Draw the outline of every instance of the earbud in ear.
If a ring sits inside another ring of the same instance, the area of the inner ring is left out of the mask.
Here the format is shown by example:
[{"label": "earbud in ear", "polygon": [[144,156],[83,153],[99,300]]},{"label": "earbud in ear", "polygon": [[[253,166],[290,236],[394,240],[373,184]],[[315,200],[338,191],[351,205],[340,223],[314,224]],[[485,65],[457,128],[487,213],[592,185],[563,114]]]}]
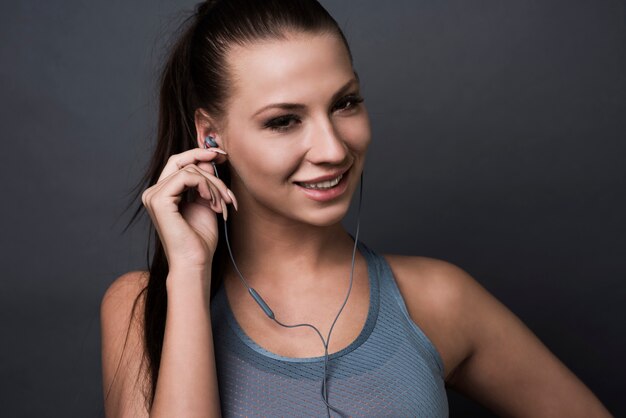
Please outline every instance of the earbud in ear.
[{"label": "earbud in ear", "polygon": [[218,147],[218,145],[213,136],[209,135],[210,136],[205,137],[205,148]]}]

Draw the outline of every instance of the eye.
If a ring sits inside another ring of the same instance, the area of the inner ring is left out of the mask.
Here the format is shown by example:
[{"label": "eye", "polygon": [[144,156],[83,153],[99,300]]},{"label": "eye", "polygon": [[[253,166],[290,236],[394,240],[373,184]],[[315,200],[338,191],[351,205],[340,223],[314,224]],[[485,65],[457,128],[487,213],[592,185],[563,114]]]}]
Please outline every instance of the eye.
[{"label": "eye", "polygon": [[[288,114],[272,119],[268,120],[264,125],[264,127],[277,132],[281,132],[286,131],[292,128],[296,122],[300,122],[299,116],[292,114]],[[293,121],[294,123],[290,123]]]},{"label": "eye", "polygon": [[339,111],[348,110],[354,108],[364,101],[363,97],[357,94],[352,94],[342,98],[335,106],[333,110],[341,110]]}]

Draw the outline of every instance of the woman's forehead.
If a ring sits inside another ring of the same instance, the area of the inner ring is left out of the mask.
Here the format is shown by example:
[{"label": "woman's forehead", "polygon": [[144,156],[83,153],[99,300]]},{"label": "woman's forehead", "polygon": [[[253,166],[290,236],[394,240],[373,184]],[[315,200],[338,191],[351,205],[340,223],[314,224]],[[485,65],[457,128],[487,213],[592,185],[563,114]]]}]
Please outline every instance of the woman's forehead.
[{"label": "woman's forehead", "polygon": [[349,54],[343,42],[338,36],[329,34],[299,34],[285,39],[260,41],[245,47],[237,46],[230,50],[228,56],[233,101],[241,101],[255,107],[259,102],[288,101],[294,101],[303,96],[307,97],[316,92],[323,94],[331,91],[343,85],[354,76]]}]

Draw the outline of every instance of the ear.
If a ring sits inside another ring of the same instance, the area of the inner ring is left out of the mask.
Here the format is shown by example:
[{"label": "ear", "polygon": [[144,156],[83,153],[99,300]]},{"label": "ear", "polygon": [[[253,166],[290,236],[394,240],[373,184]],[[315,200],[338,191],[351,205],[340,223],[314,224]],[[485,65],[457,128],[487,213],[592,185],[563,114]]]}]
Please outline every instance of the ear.
[{"label": "ear", "polygon": [[199,148],[205,148],[204,140],[207,136],[211,135],[214,137],[220,148],[222,147],[221,141],[218,137],[217,130],[217,125],[213,119],[204,109],[199,108],[195,110],[194,116],[195,126],[197,134],[197,143]]}]

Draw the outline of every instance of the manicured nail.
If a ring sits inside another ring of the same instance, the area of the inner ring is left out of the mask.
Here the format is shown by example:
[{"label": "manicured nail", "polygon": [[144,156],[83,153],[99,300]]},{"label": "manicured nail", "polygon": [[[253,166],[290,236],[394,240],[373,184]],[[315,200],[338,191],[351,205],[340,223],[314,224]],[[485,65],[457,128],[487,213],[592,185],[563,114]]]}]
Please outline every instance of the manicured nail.
[{"label": "manicured nail", "polygon": [[233,204],[236,211],[238,211],[238,206],[237,201],[234,195],[230,189],[227,189],[227,194],[231,197],[232,201]]},{"label": "manicured nail", "polygon": [[222,212],[224,220],[225,223],[227,221],[228,213],[226,205],[223,199],[220,199],[220,201],[222,208]]},{"label": "manicured nail", "polygon": [[224,151],[220,149],[212,148],[205,148],[205,150],[214,152],[219,153],[223,155],[228,155],[227,152]]}]

